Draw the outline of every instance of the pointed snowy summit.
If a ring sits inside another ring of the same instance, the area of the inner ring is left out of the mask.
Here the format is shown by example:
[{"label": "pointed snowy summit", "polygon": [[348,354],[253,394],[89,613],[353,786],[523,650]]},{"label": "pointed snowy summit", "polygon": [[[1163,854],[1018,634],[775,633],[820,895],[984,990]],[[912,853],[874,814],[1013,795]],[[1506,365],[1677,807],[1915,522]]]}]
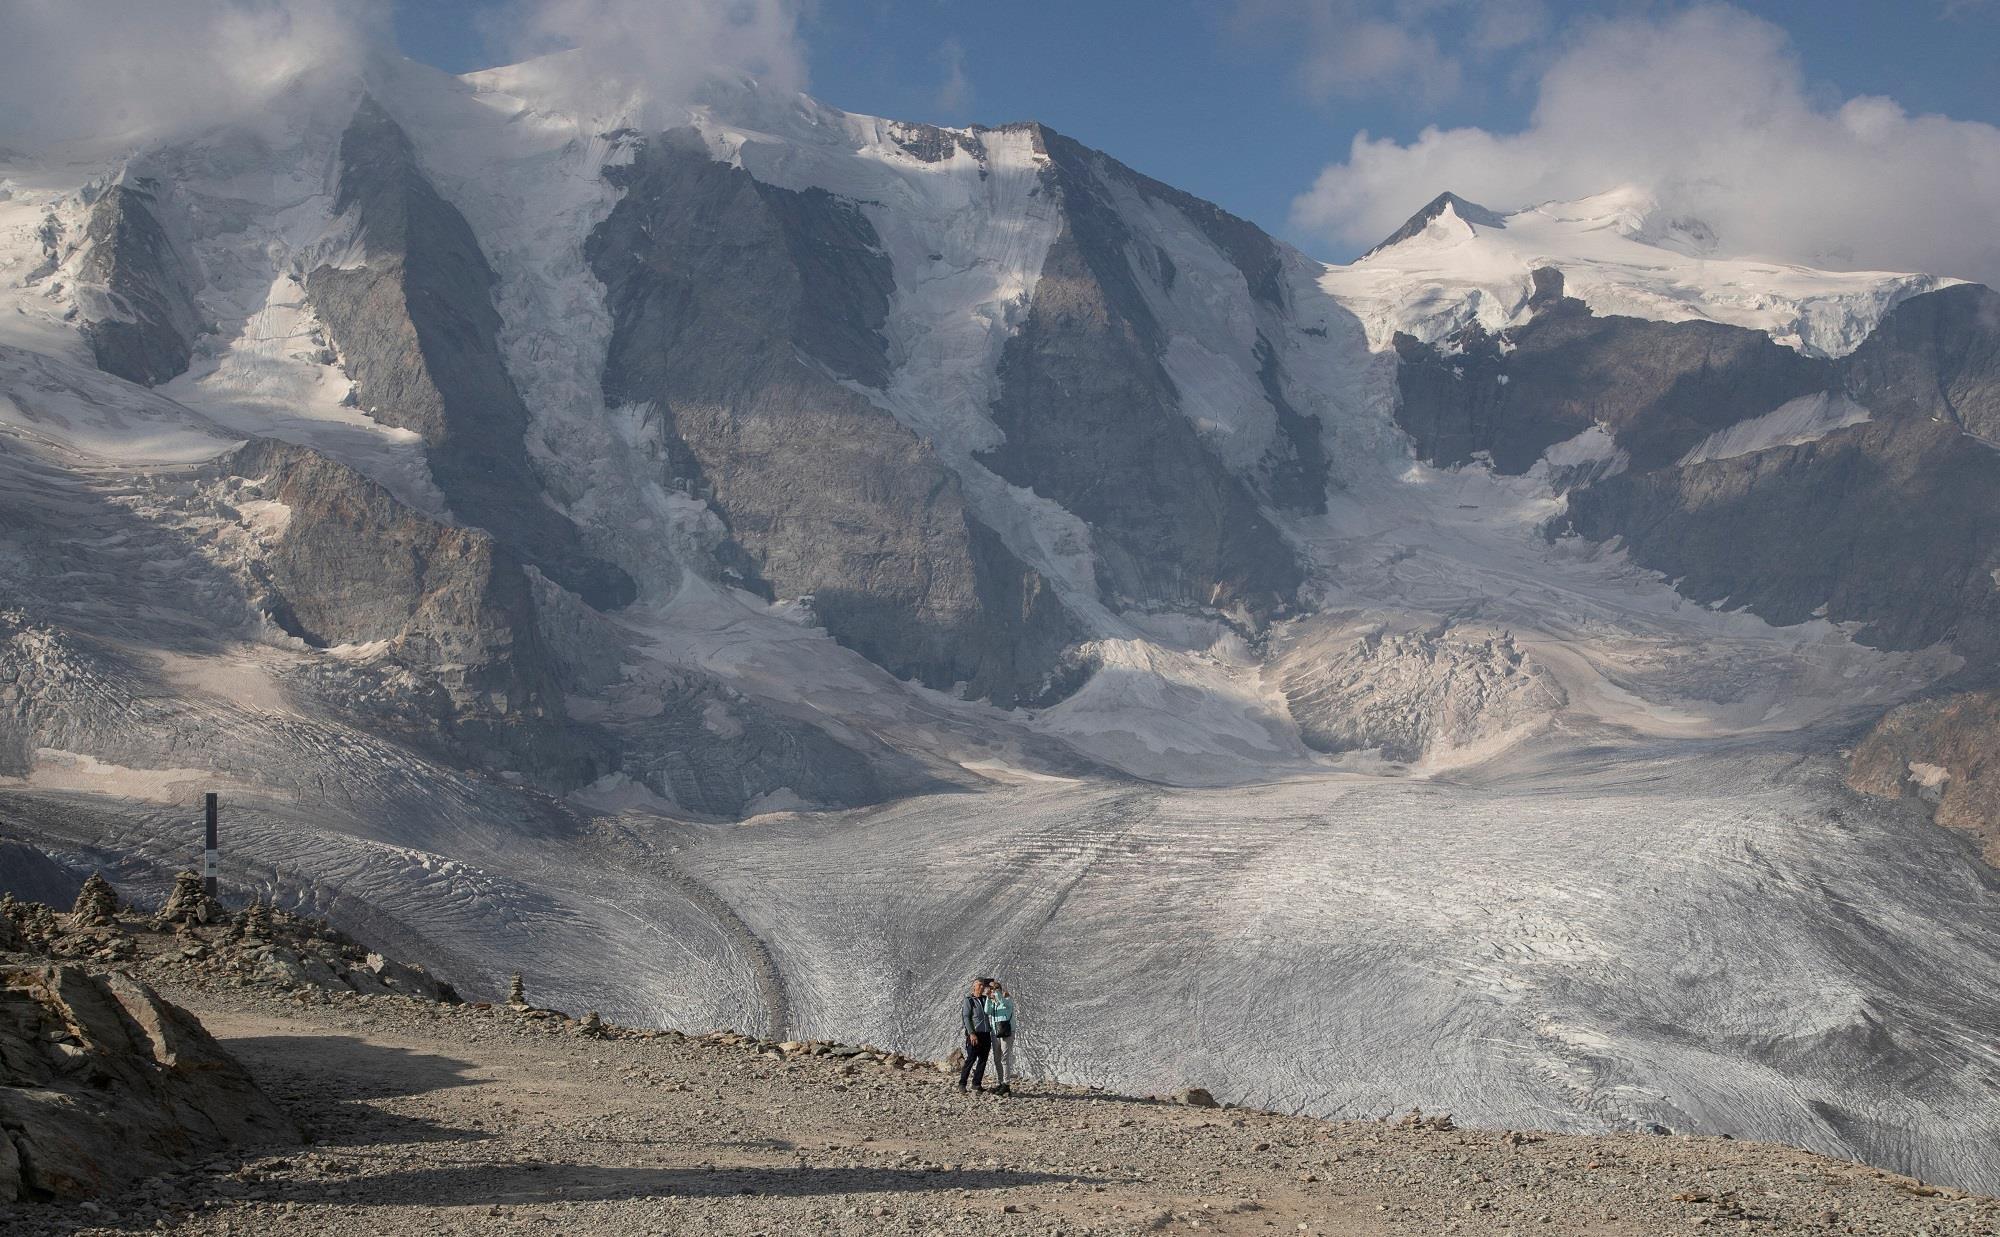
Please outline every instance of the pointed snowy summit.
[{"label": "pointed snowy summit", "polygon": [[1505,228],[1507,219],[1499,213],[1463,198],[1453,192],[1444,191],[1408,219],[1394,232],[1362,255],[1364,259],[1424,232],[1431,224],[1448,210],[1465,223],[1494,228]]}]

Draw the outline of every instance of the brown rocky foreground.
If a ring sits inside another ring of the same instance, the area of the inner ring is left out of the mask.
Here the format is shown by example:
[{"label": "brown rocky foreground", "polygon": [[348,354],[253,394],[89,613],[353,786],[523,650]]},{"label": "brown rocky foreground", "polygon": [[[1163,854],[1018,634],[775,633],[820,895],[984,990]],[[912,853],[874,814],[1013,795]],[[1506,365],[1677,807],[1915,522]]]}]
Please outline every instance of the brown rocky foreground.
[{"label": "brown rocky foreground", "polygon": [[89,1201],[0,1206],[0,1232],[261,1234],[1064,1233],[1216,1232],[1627,1234],[1734,1232],[2000,1234],[2000,1203],[1780,1147],[1676,1136],[1566,1136],[1460,1130],[1441,1117],[1386,1123],[1338,1123],[1036,1085],[1008,1099],[961,1095],[935,1066],[861,1048],[631,1030],[543,1011],[350,991],[373,970],[328,982],[312,964],[351,948],[322,938],[263,941],[226,928],[184,924],[177,935],[126,917],[112,929],[131,942],[118,964],[196,1014],[305,1134],[305,1144],[236,1147],[129,1183]]}]

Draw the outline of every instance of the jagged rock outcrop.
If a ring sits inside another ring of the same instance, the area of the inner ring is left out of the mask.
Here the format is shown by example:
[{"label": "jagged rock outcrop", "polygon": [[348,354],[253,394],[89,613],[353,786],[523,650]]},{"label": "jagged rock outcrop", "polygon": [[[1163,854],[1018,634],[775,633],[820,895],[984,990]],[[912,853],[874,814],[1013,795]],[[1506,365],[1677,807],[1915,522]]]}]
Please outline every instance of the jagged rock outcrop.
[{"label": "jagged rock outcrop", "polygon": [[304,275],[309,301],[334,340],[342,366],[354,382],[360,403],[377,420],[421,433],[429,449],[431,472],[455,515],[488,530],[514,553],[599,608],[614,608],[633,600],[637,587],[621,569],[586,552],[576,526],[547,503],[527,452],[528,413],[498,350],[500,320],[491,298],[496,278],[464,217],[434,190],[402,128],[373,99],[364,96],[342,140],[333,234],[323,243],[321,260]]},{"label": "jagged rock outcrop", "polygon": [[1836,431],[1817,441],[1692,465],[1617,476],[1570,497],[1569,525],[1589,538],[1623,537],[1635,560],[1676,580],[1680,591],[1698,601],[1744,607],[1777,624],[1799,623],[1819,613],[1835,621],[1862,623],[1860,639],[1881,646],[1907,650],[1949,639],[1970,653],[2000,649],[2000,600],[1991,574],[2000,561],[2000,457],[1949,424],[1928,419],[1873,422]]},{"label": "jagged rock outcrop", "polygon": [[671,480],[713,504],[743,556],[733,563],[746,584],[783,597],[811,597],[813,613],[837,639],[897,673],[1007,704],[1060,696],[1070,685],[1066,657],[1078,631],[1051,587],[969,512],[958,481],[928,444],[846,385],[882,386],[888,361],[880,332],[893,283],[889,262],[860,209],[823,191],[778,189],[710,156],[698,135],[683,130],[649,141],[628,167],[606,169],[624,196],[589,241],[587,254],[606,291],[615,324],[603,382],[608,402],[652,404],[666,424]]},{"label": "jagged rock outcrop", "polygon": [[537,633],[533,592],[519,559],[485,531],[440,523],[409,507],[373,481],[311,449],[271,440],[256,440],[223,459],[208,475],[251,480],[257,501],[281,504],[285,514],[261,561],[269,592],[261,599],[274,621],[317,648],[385,642],[392,657],[439,675],[459,706],[510,716],[562,716],[560,694]]},{"label": "jagged rock outcrop", "polygon": [[1706,321],[1665,322],[1593,315],[1582,302],[1558,295],[1559,283],[1542,274],[1536,283],[1537,312],[1521,326],[1496,337],[1475,323],[1441,345],[1425,344],[1403,333],[1395,337],[1401,400],[1396,417],[1425,460],[1443,466],[1461,465],[1486,452],[1501,473],[1524,473],[1552,446],[1598,424],[1610,428],[1638,471],[1670,464],[1716,429],[1768,412],[1795,397],[1829,389],[1833,366],[1775,343],[1765,333]]},{"label": "jagged rock outcrop", "polygon": [[1846,387],[1879,417],[1939,417],[1988,444],[2000,443],[2000,293],[1979,284],[1961,284],[1905,300],[1882,319],[1875,332],[1840,365]]},{"label": "jagged rock outcrop", "polygon": [[0,1201],[83,1197],[229,1147],[300,1141],[297,1129],[193,1016],[160,998],[146,985],[119,973],[97,978],[69,965],[0,967]]},{"label": "jagged rock outcrop", "polygon": [[1938,824],[1968,832],[1980,846],[1988,863],[2000,869],[2000,691],[1983,689],[1912,701],[1889,712],[1855,748],[1850,759],[1847,780],[1856,791],[1889,798],[1917,798],[1930,806]]},{"label": "jagged rock outcrop", "polygon": [[[1111,178],[1138,194],[1173,192],[1039,125],[1035,136],[1049,158],[1044,183],[1061,201],[1063,223],[1044,260],[1027,318],[1005,346],[1000,365],[1001,390],[991,412],[1006,441],[980,458],[999,475],[1054,500],[1092,526],[1101,592],[1113,605],[1153,603],[1243,609],[1262,617],[1293,606],[1303,572],[1246,481],[1226,468],[1179,409],[1180,395],[1163,364],[1167,340],[1138,280],[1172,276],[1135,271],[1130,255],[1133,236],[1111,199]],[[1205,204],[1191,216],[1242,269],[1254,296],[1281,299],[1275,246],[1252,227]],[[1324,464],[1306,418],[1281,416],[1280,491],[1310,508],[1314,473],[1323,504]],[[1275,385],[1274,360],[1267,359],[1267,385]]]},{"label": "jagged rock outcrop", "polygon": [[82,320],[82,332],[100,369],[133,382],[153,387],[187,370],[194,340],[203,327],[194,297],[198,279],[159,218],[158,182],[140,175],[106,186],[92,203],[75,270],[76,296]]}]

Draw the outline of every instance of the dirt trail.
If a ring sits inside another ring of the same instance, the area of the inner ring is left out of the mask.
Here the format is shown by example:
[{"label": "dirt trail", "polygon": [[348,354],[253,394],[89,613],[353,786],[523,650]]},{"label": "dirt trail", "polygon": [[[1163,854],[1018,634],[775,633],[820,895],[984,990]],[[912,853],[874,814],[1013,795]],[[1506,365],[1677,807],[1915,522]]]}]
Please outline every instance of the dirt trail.
[{"label": "dirt trail", "polygon": [[1639,1136],[1563,1137],[1325,1122],[1055,1089],[1013,1097],[963,1096],[934,1068],[673,1036],[597,1039],[560,1018],[385,997],[289,997],[257,989],[163,985],[164,994],[192,1008],[310,1133],[312,1144],[220,1160],[85,1208],[44,1206],[0,1216],[5,1232],[661,1234],[1221,1232],[1642,1234],[1716,1232],[1995,1234],[2000,1205],[1788,1149],[1709,1139]]}]

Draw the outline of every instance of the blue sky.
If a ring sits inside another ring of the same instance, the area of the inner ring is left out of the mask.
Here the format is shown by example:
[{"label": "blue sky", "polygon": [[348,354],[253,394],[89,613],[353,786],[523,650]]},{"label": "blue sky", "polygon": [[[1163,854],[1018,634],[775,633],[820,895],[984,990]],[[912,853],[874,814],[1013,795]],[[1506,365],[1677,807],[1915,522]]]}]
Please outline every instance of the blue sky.
[{"label": "blue sky", "polygon": [[[1035,118],[1171,183],[1197,193],[1329,258],[1347,257],[1390,208],[1373,200],[1359,222],[1331,225],[1299,204],[1323,169],[1345,161],[1357,131],[1410,146],[1427,126],[1473,127],[1504,136],[1528,127],[1547,69],[1608,20],[1664,22],[1687,5],[1636,3],[1565,4],[1554,0],[1099,0],[1013,0],[1005,5],[942,0],[816,0],[799,20],[798,37],[814,95],[847,110],[952,124]],[[1886,96],[1906,111],[2000,125],[2000,90],[1992,85],[2000,43],[2000,0],[1770,0],[1733,6],[1778,27],[1803,74],[1796,93],[1811,107],[1833,109],[1856,96]],[[457,72],[506,60],[505,0],[397,0],[397,36],[406,54]],[[1412,173],[1406,210],[1421,204],[1420,174]],[[1402,181],[1391,180],[1372,192],[1402,192]],[[1721,51],[1742,40],[1725,29]]]}]

